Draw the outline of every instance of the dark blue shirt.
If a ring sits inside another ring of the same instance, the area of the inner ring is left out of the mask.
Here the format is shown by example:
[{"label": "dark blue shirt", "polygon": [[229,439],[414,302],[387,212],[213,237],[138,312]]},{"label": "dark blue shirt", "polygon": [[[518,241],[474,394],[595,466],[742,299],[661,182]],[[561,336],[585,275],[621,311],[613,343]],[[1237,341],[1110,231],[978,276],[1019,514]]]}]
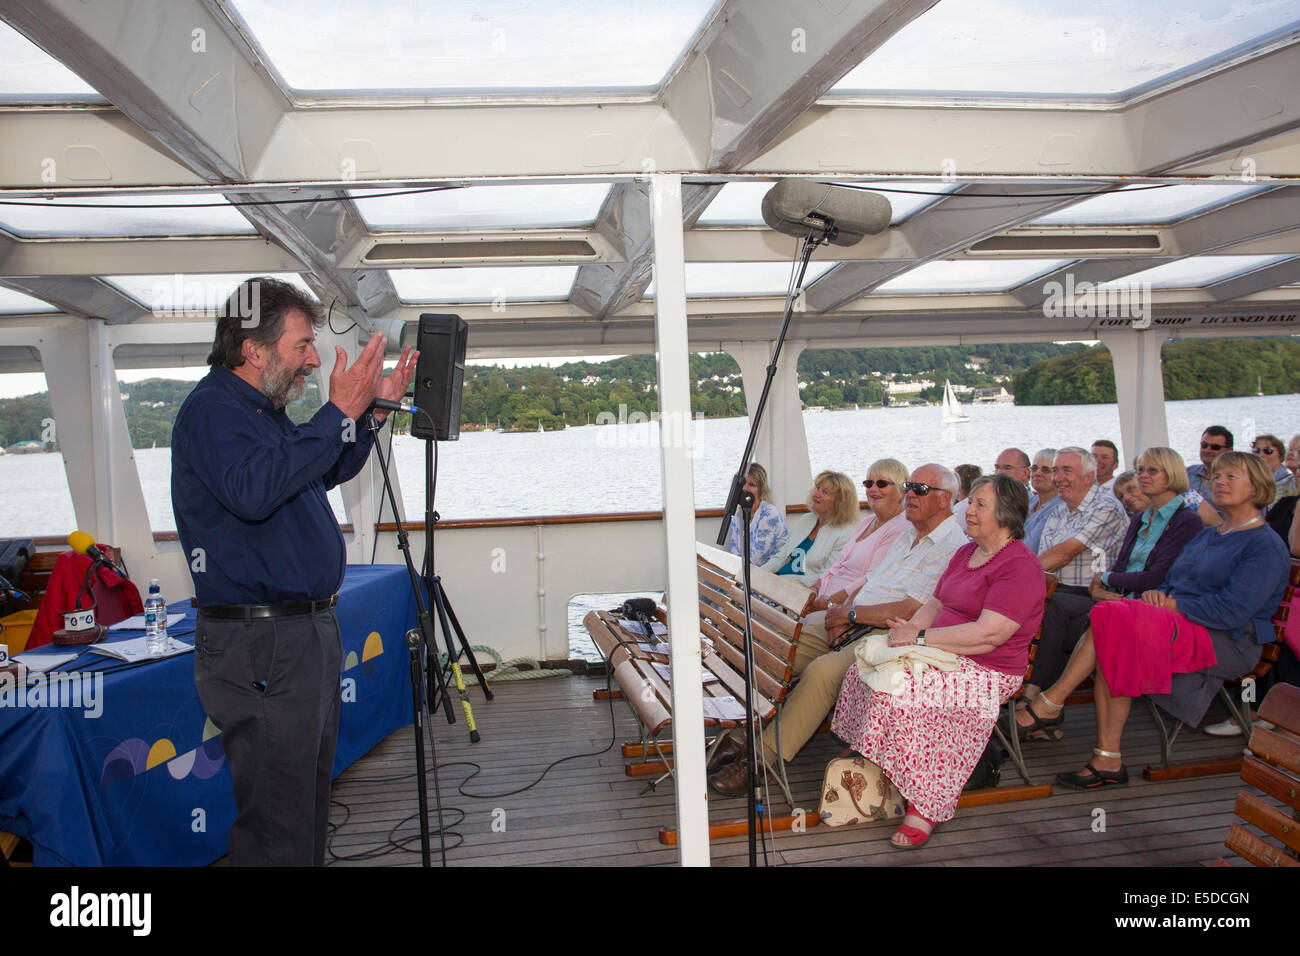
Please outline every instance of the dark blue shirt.
[{"label": "dark blue shirt", "polygon": [[324,599],[339,591],[346,560],[344,540],[325,493],[360,472],[369,455],[373,436],[358,422],[352,441],[345,440],[345,417],[338,407],[327,402],[309,422],[295,426],[283,410],[276,410],[266,396],[224,367],[217,366],[191,391],[176,418],[172,438],[172,501],[179,534],[194,581],[199,607],[239,604],[278,604]]},{"label": "dark blue shirt", "polygon": [[1282,599],[1289,576],[1290,556],[1278,536],[1265,524],[1255,528],[1222,535],[1214,528],[1206,528],[1188,543],[1170,569],[1161,590],[1175,598],[1178,610],[1194,623],[1227,632],[1233,639],[1248,638],[1262,644],[1275,640],[1271,619]]}]

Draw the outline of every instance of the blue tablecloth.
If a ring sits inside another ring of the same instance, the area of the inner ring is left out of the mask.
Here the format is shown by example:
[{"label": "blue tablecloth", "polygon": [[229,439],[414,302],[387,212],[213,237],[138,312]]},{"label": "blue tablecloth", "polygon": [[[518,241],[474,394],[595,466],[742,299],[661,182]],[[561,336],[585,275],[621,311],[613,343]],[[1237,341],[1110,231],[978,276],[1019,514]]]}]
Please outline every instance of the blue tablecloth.
[{"label": "blue tablecloth", "polygon": [[[0,682],[0,827],[32,841],[37,865],[204,865],[226,854],[228,830],[235,816],[233,789],[218,730],[207,719],[195,690],[192,653],[133,666],[87,652],[43,681],[33,682],[19,697],[13,681]],[[340,728],[334,766],[336,776],[392,731],[411,723],[411,697],[405,631],[416,624],[416,609],[405,566],[349,566],[336,609],[344,652]],[[196,612],[186,601],[168,608],[186,615],[168,634],[192,645]]]}]

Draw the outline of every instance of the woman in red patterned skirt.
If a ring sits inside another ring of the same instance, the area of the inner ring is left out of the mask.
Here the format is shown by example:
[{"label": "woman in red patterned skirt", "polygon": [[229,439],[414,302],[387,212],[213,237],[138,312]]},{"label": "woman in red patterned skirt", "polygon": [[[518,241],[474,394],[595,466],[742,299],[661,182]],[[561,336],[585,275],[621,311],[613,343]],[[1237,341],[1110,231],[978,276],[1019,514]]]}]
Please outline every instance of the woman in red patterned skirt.
[{"label": "woman in red patterned skirt", "polygon": [[935,824],[953,818],[960,794],[988,741],[1000,709],[1021,684],[1028,661],[1028,649],[1042,619],[1046,580],[1037,556],[1020,540],[1029,503],[1025,487],[1006,475],[982,477],[973,486],[965,522],[973,542],[958,549],[930,599],[908,621],[892,620],[887,640],[868,638],[859,645],[859,667],[848,670],[831,724],[833,732],[883,771],[908,801],[907,815],[890,842],[903,849],[924,844]]}]

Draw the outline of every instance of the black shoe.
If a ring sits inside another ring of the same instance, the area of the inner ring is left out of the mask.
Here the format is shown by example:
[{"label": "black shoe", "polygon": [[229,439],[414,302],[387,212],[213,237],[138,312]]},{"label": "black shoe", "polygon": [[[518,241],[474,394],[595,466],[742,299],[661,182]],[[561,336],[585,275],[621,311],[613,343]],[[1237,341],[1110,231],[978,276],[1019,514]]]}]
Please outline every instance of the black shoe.
[{"label": "black shoe", "polygon": [[[1033,701],[1021,711],[1014,712],[1011,716],[1012,728],[1021,741],[1042,739],[1047,740],[1058,741],[1063,738],[1062,728],[1064,716],[1064,709],[1055,718],[1044,718],[1033,711]],[[1033,722],[1029,727],[1021,724],[1015,719],[1015,713],[1027,713]]]},{"label": "black shoe", "polygon": [[1126,786],[1130,780],[1127,770],[1122,764],[1118,772],[1098,770],[1089,762],[1084,768],[1091,773],[1084,773],[1058,774],[1055,781],[1065,787],[1078,790],[1093,790],[1109,786]]}]

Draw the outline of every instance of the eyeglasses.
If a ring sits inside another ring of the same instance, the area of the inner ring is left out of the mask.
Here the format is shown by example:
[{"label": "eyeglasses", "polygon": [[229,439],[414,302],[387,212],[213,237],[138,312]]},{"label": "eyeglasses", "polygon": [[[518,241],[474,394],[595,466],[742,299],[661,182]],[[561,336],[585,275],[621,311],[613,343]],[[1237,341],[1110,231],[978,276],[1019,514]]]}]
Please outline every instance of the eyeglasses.
[{"label": "eyeglasses", "polygon": [[1200,444],[1201,449],[1205,450],[1222,451],[1227,447],[1226,444],[1215,444],[1203,441]]},{"label": "eyeglasses", "polygon": [[1053,469],[1052,465],[1048,464],[1043,465],[1035,465],[1031,466],[1031,472],[1044,472],[1051,473]]},{"label": "eyeglasses", "polygon": [[863,481],[862,483],[865,488],[869,490],[874,487],[878,487],[882,490],[894,484],[892,481],[881,479],[874,480],[869,478]]},{"label": "eyeglasses", "polygon": [[919,482],[909,481],[903,484],[903,491],[912,493],[919,497],[923,497],[934,491],[945,493],[945,489]]},{"label": "eyeglasses", "polygon": [[1142,475],[1153,476],[1164,473],[1164,469],[1153,466],[1136,469],[1136,473]]},{"label": "eyeglasses", "polygon": [[1266,455],[1275,455],[1279,454],[1279,450],[1269,447],[1258,447],[1252,446],[1252,453],[1263,456]]}]

